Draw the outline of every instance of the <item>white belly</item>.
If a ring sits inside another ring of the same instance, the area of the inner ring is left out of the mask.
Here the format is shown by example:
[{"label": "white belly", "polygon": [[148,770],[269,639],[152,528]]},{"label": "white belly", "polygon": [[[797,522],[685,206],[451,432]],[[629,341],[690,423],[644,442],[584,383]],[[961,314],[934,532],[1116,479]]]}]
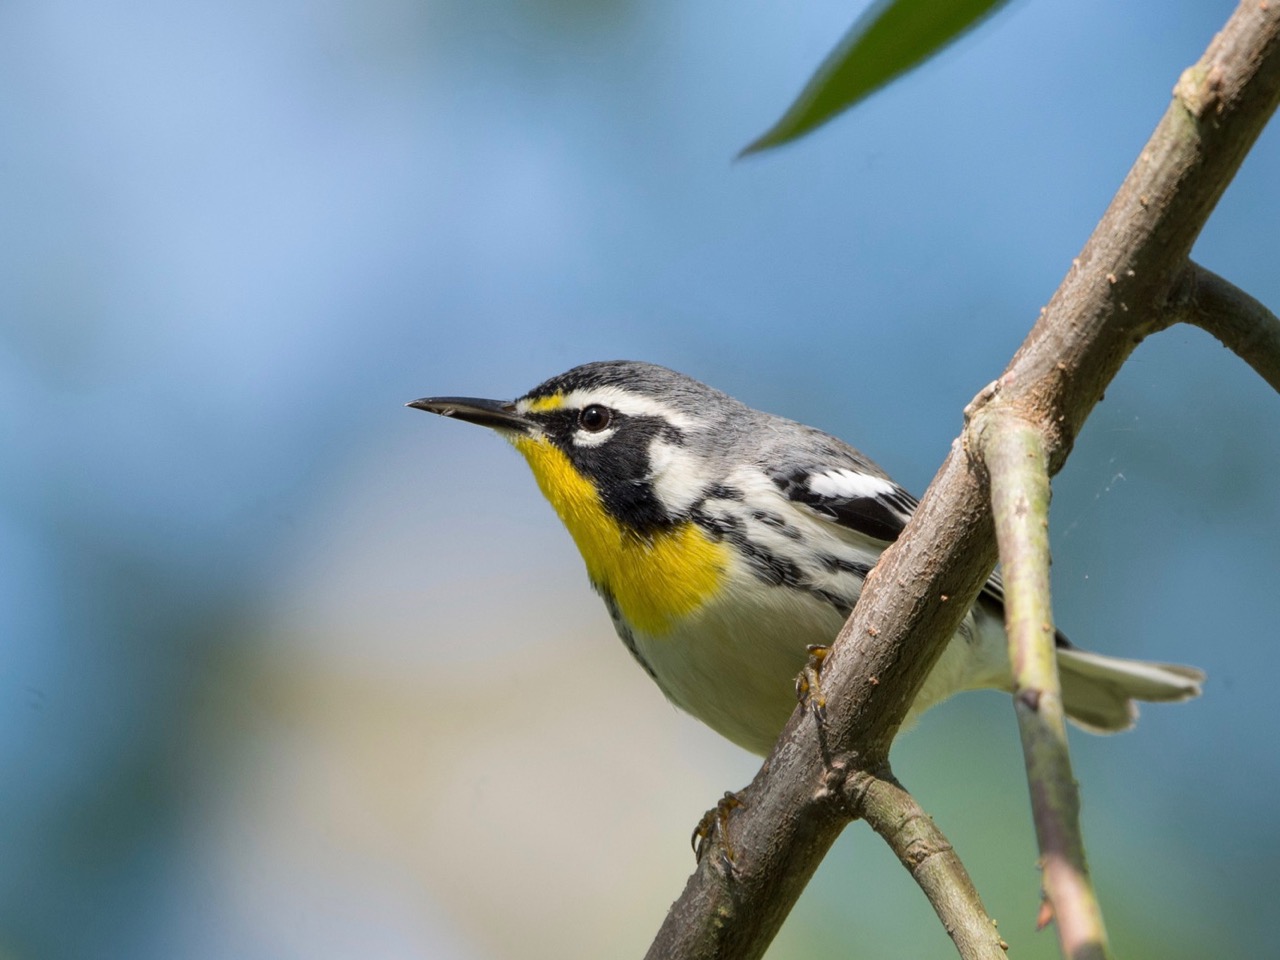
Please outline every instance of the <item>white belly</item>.
[{"label": "white belly", "polygon": [[[796,705],[794,680],[806,663],[808,645],[833,643],[845,619],[829,602],[787,586],[769,586],[745,574],[714,600],[684,620],[672,633],[658,637],[618,629],[670,700],[735,743],[758,755],[767,754]],[[1002,627],[991,615],[979,610],[980,630],[972,612],[932,671],[907,717],[910,724],[925,709],[961,690],[982,687],[1008,687],[1011,682]]]}]

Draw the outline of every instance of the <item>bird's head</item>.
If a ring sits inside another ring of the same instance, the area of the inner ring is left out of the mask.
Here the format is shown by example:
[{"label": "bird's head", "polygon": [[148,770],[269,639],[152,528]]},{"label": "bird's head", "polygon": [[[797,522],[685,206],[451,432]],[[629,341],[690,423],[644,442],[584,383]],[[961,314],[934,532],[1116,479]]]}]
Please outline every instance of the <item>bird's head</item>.
[{"label": "bird's head", "polygon": [[548,380],[514,401],[453,397],[423,398],[408,406],[493,428],[513,443],[529,463],[540,486],[579,543],[607,517],[627,533],[649,536],[685,521],[689,511],[722,477],[725,459],[722,453],[741,427],[740,419],[749,409],[728,396],[689,377],[657,365],[632,361],[609,361],[584,364]]}]

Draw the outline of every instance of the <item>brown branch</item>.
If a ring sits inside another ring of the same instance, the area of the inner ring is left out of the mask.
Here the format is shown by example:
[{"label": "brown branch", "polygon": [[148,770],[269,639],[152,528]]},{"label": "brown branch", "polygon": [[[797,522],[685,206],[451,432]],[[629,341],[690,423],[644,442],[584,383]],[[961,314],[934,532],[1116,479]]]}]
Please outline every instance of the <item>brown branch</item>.
[{"label": "brown branch", "polygon": [[1280,392],[1280,319],[1260,302],[1208,269],[1193,263],[1187,273],[1183,309],[1170,314],[1170,319],[1201,327],[1242,358],[1276,390]]},{"label": "brown branch", "polygon": [[961,956],[998,960],[1006,960],[1007,945],[999,936],[994,923],[987,915],[977,890],[955,851],[932,819],[888,771],[878,777],[866,776],[859,808],[863,818],[887,843],[926,894]]},{"label": "brown branch", "polygon": [[1079,817],[1079,792],[1071,767],[1058,669],[1050,598],[1048,517],[1051,486],[1039,432],[1033,426],[1012,416],[985,414],[972,425],[988,471],[1004,585],[1006,622],[1014,680],[1014,703],[1024,751],[1033,818],[1040,850],[1046,900],[1056,922],[1064,955],[1077,960],[1103,960],[1108,954],[1101,909],[1089,875]]},{"label": "brown branch", "polygon": [[[728,821],[731,859],[720,837],[688,882],[649,951],[650,958],[760,957],[844,824],[856,799],[855,774],[886,769],[889,746],[913,698],[995,563],[995,542],[983,475],[968,452],[968,431],[950,452],[903,536],[885,553],[823,666],[827,719],[816,735],[811,715],[798,710]],[[1004,405],[1040,430],[1051,474],[1060,469],[1084,420],[1135,345],[1155,328],[1176,299],[1175,282],[1184,272],[1194,239],[1280,99],[1280,4],[1250,0],[1239,7],[1200,62],[1179,80],[1177,95],[1086,246],[1003,376],[973,406]]]}]

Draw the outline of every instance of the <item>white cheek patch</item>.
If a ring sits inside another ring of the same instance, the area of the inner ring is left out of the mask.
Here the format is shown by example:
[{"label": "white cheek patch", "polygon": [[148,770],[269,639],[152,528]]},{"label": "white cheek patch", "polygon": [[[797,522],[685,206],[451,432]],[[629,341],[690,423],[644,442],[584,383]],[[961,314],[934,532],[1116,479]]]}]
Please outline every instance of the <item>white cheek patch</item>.
[{"label": "white cheek patch", "polygon": [[702,498],[704,492],[712,480],[701,461],[683,448],[656,438],[649,447],[650,481],[659,500],[673,514],[682,513]]},{"label": "white cheek patch", "polygon": [[848,469],[840,469],[812,475],[808,480],[808,488],[815,495],[837,499],[851,499],[883,497],[894,493],[897,489],[895,484],[882,478]]}]

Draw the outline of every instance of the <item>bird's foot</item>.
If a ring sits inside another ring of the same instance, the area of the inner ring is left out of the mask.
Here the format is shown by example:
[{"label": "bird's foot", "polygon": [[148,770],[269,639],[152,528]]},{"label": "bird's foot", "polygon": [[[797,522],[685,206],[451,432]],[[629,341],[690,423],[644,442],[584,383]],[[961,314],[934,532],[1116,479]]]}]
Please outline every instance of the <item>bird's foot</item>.
[{"label": "bird's foot", "polygon": [[742,805],[741,793],[726,792],[716,805],[704,814],[691,836],[691,842],[695,855],[696,861],[700,863],[708,850],[718,839],[721,849],[722,864],[727,868],[732,868],[735,854],[729,835],[728,825],[730,812]]},{"label": "bird's foot", "polygon": [[826,700],[821,689],[820,677],[822,666],[830,652],[830,647],[823,645],[809,645],[807,649],[809,657],[805,667],[797,677],[795,683],[796,696],[799,703],[811,711],[816,722],[820,725],[826,718]]}]

